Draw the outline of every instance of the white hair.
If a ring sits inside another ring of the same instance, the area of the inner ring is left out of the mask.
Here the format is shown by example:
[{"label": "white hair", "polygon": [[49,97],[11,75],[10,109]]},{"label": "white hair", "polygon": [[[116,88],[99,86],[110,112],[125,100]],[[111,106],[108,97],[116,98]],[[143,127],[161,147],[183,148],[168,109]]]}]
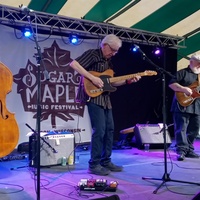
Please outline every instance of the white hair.
[{"label": "white hair", "polygon": [[105,36],[101,43],[101,48],[103,44],[109,44],[111,46],[117,48],[115,49],[119,49],[122,45],[122,42],[120,38],[113,34],[108,34],[110,35]]},{"label": "white hair", "polygon": [[191,57],[192,60],[196,60],[196,61],[200,62],[200,54],[193,54]]}]

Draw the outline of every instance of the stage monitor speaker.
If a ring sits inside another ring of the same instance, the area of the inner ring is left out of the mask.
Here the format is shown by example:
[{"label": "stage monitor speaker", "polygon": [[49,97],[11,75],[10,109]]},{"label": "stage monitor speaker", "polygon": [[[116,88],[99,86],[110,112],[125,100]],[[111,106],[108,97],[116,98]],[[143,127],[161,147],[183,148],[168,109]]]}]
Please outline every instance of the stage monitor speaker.
[{"label": "stage monitor speaker", "polygon": [[[164,148],[164,139],[163,128],[163,124],[137,124],[134,129],[135,138],[137,147],[140,149],[142,149],[144,148],[144,144],[150,144],[150,147],[151,149],[156,148]],[[168,130],[166,130],[166,142],[168,146],[171,144],[171,139]]]},{"label": "stage monitor speaker", "polygon": [[[40,142],[40,166],[42,166],[61,165],[62,161],[62,158],[65,157],[67,162],[70,155],[72,155],[74,159],[74,145],[75,141],[74,138],[74,134],[56,134],[54,135],[49,135],[41,137]],[[37,145],[36,136],[30,136],[29,139],[29,166],[34,167],[38,166],[37,165]],[[56,152],[56,153],[51,149],[54,148]],[[49,144],[52,148],[51,148],[47,145]],[[44,143],[45,140],[48,144]]]}]

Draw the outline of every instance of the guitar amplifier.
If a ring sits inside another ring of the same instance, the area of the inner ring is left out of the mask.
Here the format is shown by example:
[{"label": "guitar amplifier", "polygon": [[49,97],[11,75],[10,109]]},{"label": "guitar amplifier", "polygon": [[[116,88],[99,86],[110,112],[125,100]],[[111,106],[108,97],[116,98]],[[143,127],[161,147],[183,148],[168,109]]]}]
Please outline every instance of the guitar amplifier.
[{"label": "guitar amplifier", "polygon": [[[150,144],[150,148],[164,148],[164,138],[163,124],[137,124],[134,129],[134,131],[136,143],[139,149],[143,149],[144,148],[144,144]],[[171,143],[171,139],[168,130],[166,130],[166,144],[169,146]]]},{"label": "guitar amplifier", "polygon": [[[74,142],[75,144],[74,138],[74,134],[55,134],[53,135],[49,135],[41,137],[40,142],[40,166],[42,166],[61,165],[62,161],[62,158],[65,157],[68,163],[68,158],[71,154],[72,155],[74,159]],[[30,136],[29,139],[29,166],[34,167],[38,166],[37,165],[37,156],[38,158],[37,151],[37,143],[36,136]]]}]

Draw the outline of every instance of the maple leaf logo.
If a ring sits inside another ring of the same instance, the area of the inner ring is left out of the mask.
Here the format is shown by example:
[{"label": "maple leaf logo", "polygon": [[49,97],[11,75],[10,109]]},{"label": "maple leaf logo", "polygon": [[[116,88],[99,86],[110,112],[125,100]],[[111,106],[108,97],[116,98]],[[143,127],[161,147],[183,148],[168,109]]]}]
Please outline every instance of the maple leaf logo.
[{"label": "maple leaf logo", "polygon": [[[41,99],[40,103],[41,111],[41,121],[46,120],[51,116],[51,124],[53,128],[56,128],[56,117],[57,117],[65,121],[74,120],[71,114],[76,114],[82,116],[84,111],[84,106],[76,102],[76,93],[81,78],[79,74],[74,71],[69,65],[72,59],[70,57],[70,52],[64,49],[60,49],[55,40],[50,48],[46,48],[42,54],[42,60],[47,71],[49,76],[49,80],[46,80],[44,73],[44,69],[42,65],[40,67]],[[33,117],[36,118],[37,116],[37,109],[38,105],[37,101],[38,93],[38,66],[34,65],[29,59],[25,68],[21,68],[18,74],[14,75],[14,81],[17,85],[17,91],[21,96],[25,112],[31,112],[35,113]]]}]

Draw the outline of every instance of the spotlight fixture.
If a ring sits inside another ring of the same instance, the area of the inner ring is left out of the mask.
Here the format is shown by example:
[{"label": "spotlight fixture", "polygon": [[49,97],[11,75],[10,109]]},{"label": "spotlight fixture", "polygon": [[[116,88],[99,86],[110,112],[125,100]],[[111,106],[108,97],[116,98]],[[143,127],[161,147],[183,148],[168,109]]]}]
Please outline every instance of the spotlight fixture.
[{"label": "spotlight fixture", "polygon": [[78,35],[70,35],[69,38],[70,43],[75,45],[78,44],[79,40],[80,39],[76,36]]},{"label": "spotlight fixture", "polygon": [[28,38],[29,37],[33,34],[32,33],[29,28],[24,28],[22,31],[24,36]]},{"label": "spotlight fixture", "polygon": [[155,48],[157,49],[153,50],[153,53],[158,56],[159,55],[161,54],[161,49],[157,47]]},{"label": "spotlight fixture", "polygon": [[140,47],[136,45],[132,45],[130,49],[132,52],[137,52],[139,48]]}]

